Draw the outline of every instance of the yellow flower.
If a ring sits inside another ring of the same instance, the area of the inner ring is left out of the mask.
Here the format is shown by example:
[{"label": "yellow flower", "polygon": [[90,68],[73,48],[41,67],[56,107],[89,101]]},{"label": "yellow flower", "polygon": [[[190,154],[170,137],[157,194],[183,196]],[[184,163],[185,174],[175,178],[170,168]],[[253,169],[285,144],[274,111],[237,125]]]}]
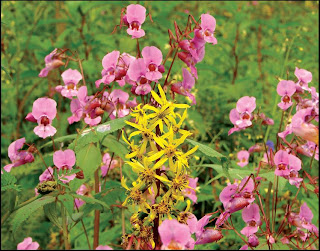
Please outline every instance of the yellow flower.
[{"label": "yellow flower", "polygon": [[145,113],[144,109],[141,108],[141,105],[143,104],[140,104],[137,106],[133,109],[132,108],[131,116],[135,117],[135,121],[139,124],[141,124],[144,119],[145,115]]}]

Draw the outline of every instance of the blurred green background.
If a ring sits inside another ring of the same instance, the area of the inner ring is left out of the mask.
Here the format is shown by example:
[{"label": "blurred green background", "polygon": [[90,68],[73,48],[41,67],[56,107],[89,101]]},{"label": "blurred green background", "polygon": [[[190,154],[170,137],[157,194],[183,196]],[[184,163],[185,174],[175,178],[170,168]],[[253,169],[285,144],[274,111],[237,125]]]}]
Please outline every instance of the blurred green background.
[{"label": "blurred green background", "polygon": [[[204,60],[197,65],[199,78],[193,91],[196,95],[197,105],[189,109],[187,124],[189,129],[195,133],[196,140],[210,145],[215,149],[232,158],[236,157],[230,153],[237,151],[243,147],[247,149],[256,141],[261,141],[262,136],[246,131],[227,136],[228,131],[232,126],[229,117],[229,111],[234,108],[237,100],[243,96],[256,96],[258,109],[274,120],[276,125],[280,122],[281,111],[275,106],[280,99],[276,92],[277,77],[285,79],[288,71],[289,79],[295,80],[294,71],[296,66],[312,72],[313,78],[311,85],[317,86],[319,78],[318,68],[319,38],[319,2],[303,1],[296,2],[244,1],[213,2],[199,1],[171,1],[167,2],[157,1],[69,1],[65,2],[25,1],[1,1],[1,166],[9,163],[7,152],[9,143],[24,136],[29,143],[34,142],[39,145],[48,141],[38,138],[33,132],[34,124],[23,119],[31,111],[33,101],[39,97],[50,96],[58,102],[57,137],[76,132],[77,125],[69,126],[66,119],[71,115],[69,105],[70,101],[53,92],[53,87],[63,83],[60,76],[64,69],[55,70],[46,78],[39,78],[38,74],[44,66],[44,57],[55,48],[69,48],[77,51],[84,60],[83,65],[88,89],[90,94],[95,91],[94,81],[101,78],[101,59],[109,52],[117,50],[135,55],[136,43],[126,32],[126,28],[111,35],[115,25],[119,23],[121,9],[132,3],[142,4],[152,16],[153,23],[147,18],[143,25],[146,35],[140,42],[140,48],[153,45],[161,49],[164,56],[169,50],[168,29],[174,30],[173,20],[183,28],[190,13],[197,19],[204,13],[208,13],[214,16],[217,22],[215,36],[219,43],[214,46],[207,44]],[[43,249],[48,243],[43,234],[50,236],[47,223],[39,220],[38,224],[26,228],[17,241],[2,243],[3,248],[15,248],[17,243],[32,232]],[[28,176],[18,176],[19,182],[27,192],[25,198],[31,197],[36,183],[32,181],[28,182]],[[204,201],[199,203],[199,216],[206,211],[211,212],[217,206],[212,202]],[[181,68],[186,66],[179,59],[173,66],[173,80],[181,80]],[[276,141],[277,126],[270,129],[269,139]],[[78,69],[78,64],[70,61],[69,68]],[[234,241],[231,237],[226,247],[234,245]],[[179,102],[188,102],[185,97],[178,97]],[[169,58],[165,68],[168,69],[172,58]],[[212,190],[208,189],[208,194],[212,194]],[[203,178],[206,183],[209,178]]]}]

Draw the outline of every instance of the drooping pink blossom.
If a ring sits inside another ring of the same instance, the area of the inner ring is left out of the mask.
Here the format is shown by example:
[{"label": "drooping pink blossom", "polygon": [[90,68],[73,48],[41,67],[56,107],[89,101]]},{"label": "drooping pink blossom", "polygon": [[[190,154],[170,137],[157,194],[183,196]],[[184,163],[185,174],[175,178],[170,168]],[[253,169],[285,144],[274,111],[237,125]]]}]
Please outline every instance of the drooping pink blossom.
[{"label": "drooping pink blossom", "polygon": [[239,159],[239,162],[237,162],[237,166],[238,164],[241,168],[242,167],[246,166],[249,162],[248,160],[249,160],[250,153],[248,151],[244,150],[241,151],[240,150],[237,154],[237,158]]},{"label": "drooping pink blossom", "polygon": [[109,169],[113,169],[118,165],[118,161],[113,159],[111,162],[111,157],[109,153],[105,153],[103,157],[103,161],[104,165],[101,166],[101,173],[102,177],[106,176],[106,173],[107,175]]},{"label": "drooping pink blossom", "polygon": [[195,243],[196,245],[201,244],[205,244],[219,241],[220,240],[224,237],[223,236],[220,230],[209,228],[207,228],[199,237]]},{"label": "drooping pink blossom", "polygon": [[256,106],[256,98],[254,97],[245,96],[241,98],[237,101],[237,103],[236,108],[231,110],[229,115],[230,121],[234,124],[234,128],[230,129],[228,133],[228,135],[232,134],[233,132],[241,130],[246,128],[252,125],[251,119],[253,119],[252,112],[255,110]]},{"label": "drooping pink blossom", "polygon": [[32,242],[32,238],[30,237],[25,238],[22,242],[20,242],[17,246],[17,250],[37,250],[39,247],[40,246],[38,242]]},{"label": "drooping pink blossom", "polygon": [[240,210],[247,206],[255,200],[255,199],[252,192],[253,192],[254,188],[254,182],[252,178],[247,176],[241,180],[240,184],[236,183],[234,184],[230,184],[222,190],[219,196],[220,201],[223,203],[224,208],[226,212],[232,213]]},{"label": "drooping pink blossom", "polygon": [[34,133],[40,137],[45,138],[49,136],[53,136],[56,132],[56,128],[54,128],[51,124],[53,119],[55,118],[57,111],[56,107],[57,105],[56,101],[52,99],[44,97],[45,98],[38,98],[38,99],[34,101],[33,105],[32,112],[27,115],[26,119],[30,121],[35,121],[39,124],[34,129]]},{"label": "drooping pink blossom", "polygon": [[74,151],[70,149],[68,149],[64,151],[61,150],[54,152],[53,157],[53,161],[58,170],[61,169],[66,169],[71,170],[74,165],[75,165],[76,161],[76,159]]},{"label": "drooping pink blossom", "polygon": [[191,73],[186,69],[184,68],[182,69],[183,81],[181,82],[179,82],[171,85],[171,91],[188,97],[192,100],[192,105],[196,104],[196,101],[194,95],[193,96],[190,92],[193,87],[195,83],[195,80]]},{"label": "drooping pink blossom", "polygon": [[301,145],[296,148],[297,152],[306,156],[311,157],[314,155],[314,158],[317,160],[319,160],[319,148],[314,142],[308,141],[307,142],[307,143],[303,145]]},{"label": "drooping pink blossom", "polygon": [[[197,69],[196,69],[195,65],[197,62],[197,61],[189,52],[181,51],[183,52],[178,52],[178,57],[190,68],[191,72],[196,79],[198,79]],[[204,46],[200,49],[201,56],[203,52],[203,56],[204,54]]]},{"label": "drooping pink blossom", "polygon": [[154,81],[158,82],[158,80],[162,77],[162,73],[158,70],[161,64],[163,58],[162,53],[157,47],[153,46],[147,46],[142,49],[141,53],[146,67],[146,78],[151,81]]},{"label": "drooping pink blossom", "polygon": [[188,186],[192,188],[187,188],[182,191],[183,195],[187,197],[193,201],[193,203],[197,203],[197,197],[195,189],[196,189],[197,185],[198,177],[194,178],[189,178],[189,182]]},{"label": "drooping pink blossom", "polygon": [[59,56],[57,52],[57,48],[55,48],[52,52],[45,57],[45,68],[43,68],[39,74],[39,77],[46,77],[50,71],[63,65],[64,65],[64,63]]},{"label": "drooping pink blossom", "polygon": [[282,110],[286,110],[293,104],[291,98],[291,96],[295,93],[296,89],[295,84],[294,82],[290,80],[286,81],[287,80],[283,80],[279,82],[277,88],[277,92],[281,97],[282,95],[281,101],[278,105]]},{"label": "drooping pink blossom", "polygon": [[258,227],[260,224],[260,218],[259,207],[257,204],[253,203],[246,207],[242,210],[242,217],[245,222],[248,225],[241,230],[241,234],[245,235],[247,237],[254,234],[258,231]]},{"label": "drooping pink blossom", "polygon": [[136,38],[140,38],[144,36],[145,32],[142,28],[141,30],[141,26],[144,22],[146,17],[146,8],[138,4],[129,4],[131,5],[127,6],[126,13],[126,19],[129,26],[128,30],[127,28],[127,33],[132,36],[132,39]]},{"label": "drooping pink blossom", "polygon": [[[76,192],[79,195],[87,195],[89,191],[89,190],[86,185],[82,184]],[[86,202],[82,200],[83,199],[75,198],[74,203],[76,208],[79,208]]]},{"label": "drooping pink blossom", "polygon": [[68,69],[61,74],[61,76],[65,85],[64,86],[60,85],[56,86],[56,91],[60,92],[62,96],[72,99],[72,97],[77,96],[77,91],[78,93],[77,86],[77,85],[82,78],[82,77],[81,73],[77,70]]},{"label": "drooping pink blossom", "polygon": [[259,245],[259,241],[258,237],[254,234],[253,234],[249,236],[248,239],[248,244],[252,247],[257,247]]},{"label": "drooping pink blossom", "polygon": [[298,78],[298,82],[296,84],[297,91],[302,92],[305,90],[310,91],[310,87],[309,89],[308,84],[309,83],[312,81],[312,73],[304,69],[299,69],[297,66],[295,69],[295,73],[294,73],[297,78]]},{"label": "drooping pink blossom", "polygon": [[25,143],[25,139],[24,137],[22,138],[17,140],[13,142],[9,145],[8,151],[8,155],[12,163],[8,164],[9,165],[4,166],[4,170],[8,172],[10,172],[13,167],[21,166],[22,165],[26,163],[30,163],[34,161],[34,157],[33,154],[25,150],[20,150],[23,146]]},{"label": "drooping pink blossom", "polygon": [[115,73],[117,64],[119,59],[120,53],[119,51],[112,51],[104,56],[103,60],[102,58],[102,63],[103,69],[101,73],[102,75],[102,79],[96,81],[95,84],[98,89],[101,83],[107,84],[110,84],[115,78]]},{"label": "drooping pink blossom", "polygon": [[189,241],[195,241],[191,238],[191,234],[188,226],[184,224],[180,223],[175,219],[170,220],[168,219],[162,222],[158,229],[159,234],[161,239],[162,245],[161,249],[185,249]]},{"label": "drooping pink blossom", "polygon": [[201,23],[200,25],[201,29],[196,29],[195,31],[195,35],[196,37],[204,39],[205,41],[214,45],[217,44],[217,40],[214,36],[214,33],[216,25],[216,21],[214,17],[208,14],[202,14],[201,17]]},{"label": "drooping pink blossom", "polygon": [[300,208],[300,210],[299,214],[291,212],[289,215],[288,219],[291,225],[292,225],[296,226],[298,230],[302,229],[306,229],[312,233],[314,233],[318,238],[318,229],[313,223],[312,225],[313,214],[309,207],[308,207],[306,203],[303,203]]}]

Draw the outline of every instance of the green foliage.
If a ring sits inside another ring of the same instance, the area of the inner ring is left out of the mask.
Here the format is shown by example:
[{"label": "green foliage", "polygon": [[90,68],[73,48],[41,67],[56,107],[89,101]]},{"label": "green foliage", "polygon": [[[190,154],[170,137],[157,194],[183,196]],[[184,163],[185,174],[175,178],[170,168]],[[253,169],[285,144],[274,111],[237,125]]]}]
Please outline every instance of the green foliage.
[{"label": "green foliage", "polygon": [[9,189],[14,189],[12,190],[20,191],[21,189],[19,185],[16,185],[17,179],[11,174],[3,169],[1,170],[4,173],[2,174],[1,175],[1,191],[5,191]]},{"label": "green foliage", "polygon": [[99,166],[102,160],[100,151],[96,146],[94,143],[89,143],[83,147],[78,151],[76,151],[76,162],[78,166],[82,169],[85,177],[85,179],[87,179],[91,178],[96,170]]},{"label": "green foliage", "polygon": [[54,200],[55,202],[55,197],[47,195],[48,196],[44,196],[38,199],[33,201],[25,206],[17,210],[14,215],[12,221],[12,227],[13,233],[15,233],[22,223],[26,220],[33,214],[36,212],[45,205],[53,202]]},{"label": "green foliage", "polygon": [[49,203],[43,206],[44,212],[45,214],[49,219],[52,223],[60,229],[62,230],[62,224],[61,219],[58,218],[58,209],[57,202],[51,202],[53,203]]}]

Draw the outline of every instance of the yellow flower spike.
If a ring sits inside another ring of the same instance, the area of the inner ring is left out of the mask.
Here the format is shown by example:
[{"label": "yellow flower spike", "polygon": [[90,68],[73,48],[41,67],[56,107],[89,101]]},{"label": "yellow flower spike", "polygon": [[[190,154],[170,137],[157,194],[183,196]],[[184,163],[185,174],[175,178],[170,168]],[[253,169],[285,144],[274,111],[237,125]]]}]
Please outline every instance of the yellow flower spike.
[{"label": "yellow flower spike", "polygon": [[122,188],[123,186],[126,190],[130,190],[127,185],[126,182],[126,178],[125,180],[124,176],[122,176],[121,182]]},{"label": "yellow flower spike", "polygon": [[189,199],[185,202],[187,203],[187,208],[186,206],[185,212],[188,212],[189,211],[191,207],[191,203]]}]

